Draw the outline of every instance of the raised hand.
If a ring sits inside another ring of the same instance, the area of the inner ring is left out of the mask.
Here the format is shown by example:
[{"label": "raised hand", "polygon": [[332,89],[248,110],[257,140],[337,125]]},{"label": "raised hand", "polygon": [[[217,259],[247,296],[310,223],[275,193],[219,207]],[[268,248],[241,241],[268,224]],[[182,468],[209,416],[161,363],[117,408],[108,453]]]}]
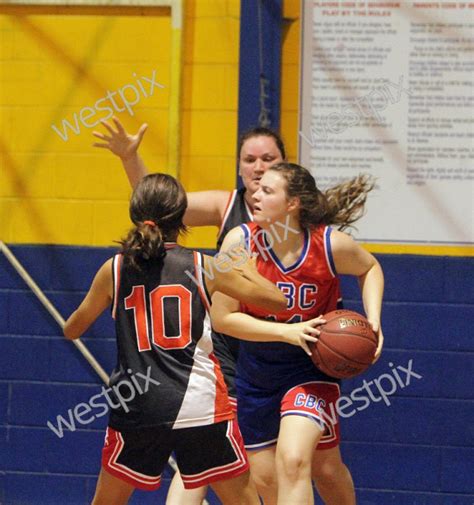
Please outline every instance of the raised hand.
[{"label": "raised hand", "polygon": [[119,157],[124,161],[134,156],[136,156],[138,148],[143,138],[145,132],[148,126],[146,123],[142,124],[137,133],[134,135],[127,133],[120,121],[115,117],[111,118],[115,124],[116,130],[108,123],[102,120],[101,122],[107,131],[107,134],[95,131],[93,131],[93,135],[104,142],[95,142],[92,146],[96,147],[109,149],[111,152]]}]

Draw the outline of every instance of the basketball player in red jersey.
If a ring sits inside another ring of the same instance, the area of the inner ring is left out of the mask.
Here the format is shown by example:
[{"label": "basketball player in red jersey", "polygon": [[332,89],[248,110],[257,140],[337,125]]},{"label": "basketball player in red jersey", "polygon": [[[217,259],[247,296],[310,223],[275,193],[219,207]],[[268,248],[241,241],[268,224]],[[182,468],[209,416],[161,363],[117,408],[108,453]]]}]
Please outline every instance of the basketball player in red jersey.
[{"label": "basketball player in red jersey", "polygon": [[[184,224],[192,226],[217,226],[219,230],[217,240],[217,248],[221,247],[223,239],[230,230],[239,225],[253,220],[254,201],[252,195],[258,190],[260,179],[272,164],[284,161],[286,157],[285,146],[280,136],[271,129],[257,127],[246,132],[240,137],[238,145],[239,160],[239,174],[242,178],[243,188],[229,192],[217,190],[194,192],[188,192],[188,206],[184,218]],[[147,128],[146,124],[142,125],[136,135],[127,133],[118,119],[114,118],[115,130],[110,124],[103,122],[106,133],[94,132],[95,136],[101,140],[93,146],[107,149],[120,158],[132,187],[147,173],[147,169],[137,151]],[[326,503],[337,503],[340,488],[346,494],[354,493],[352,481],[348,470],[341,459],[329,451],[321,451],[313,466],[313,477],[319,492]],[[232,402],[235,406],[235,372],[238,353],[239,341],[213,332],[215,351],[221,365]],[[205,489],[185,492],[177,473],[168,493],[167,505],[200,505],[206,493]],[[373,188],[370,183],[363,185],[348,185],[332,188],[325,193],[330,198],[345,198],[349,206],[356,202],[363,204],[366,195]],[[269,487],[274,483],[274,475],[269,475],[267,481]],[[347,195],[342,193],[349,187]]]},{"label": "basketball player in red jersey", "polygon": [[[122,245],[122,251],[100,268],[85,299],[67,321],[64,330],[66,337],[72,339],[79,338],[110,304],[115,319],[118,350],[118,364],[111,377],[110,384],[117,398],[128,396],[125,404],[119,401],[111,412],[102,457],[102,465],[93,505],[125,505],[135,488],[154,490],[160,485],[162,471],[170,455],[174,450],[185,487],[191,489],[211,484],[224,504],[259,504],[259,498],[249,480],[248,464],[240,433],[229,400],[218,362],[213,354],[209,313],[209,296],[218,290],[275,312],[286,306],[285,297],[272,283],[259,275],[250,262],[231,261],[232,270],[212,266],[213,259],[179,246],[175,242],[179,232],[185,229],[182,219],[186,209],[186,194],[178,181],[166,174],[151,174],[142,179],[133,192],[130,207],[130,215],[134,225]],[[288,325],[287,342],[304,345],[303,339]],[[136,385],[137,377],[149,379],[144,392]],[[203,269],[214,271],[214,279],[203,279]],[[136,387],[133,397],[129,394],[133,383]]]},{"label": "basketball player in red jersey", "polygon": [[[215,329],[248,341],[241,342],[236,380],[239,423],[249,455],[252,477],[266,505],[313,504],[313,495],[311,483],[312,465],[323,452],[327,452],[327,459],[340,460],[338,423],[331,423],[330,404],[334,405],[339,397],[339,382],[317,370],[308,356],[296,348],[283,343],[267,343],[263,345],[255,341],[278,335],[285,325],[262,320],[257,332],[253,316],[283,322],[305,321],[337,308],[338,288],[336,274],[352,274],[359,278],[365,311],[373,329],[380,336],[376,358],[380,355],[383,342],[380,319],[383,290],[383,273],[376,259],[344,233],[332,229],[329,225],[346,225],[356,220],[360,207],[344,208],[339,200],[328,201],[316,187],[314,179],[306,169],[294,164],[280,163],[269,168],[260,181],[260,188],[254,195],[254,222],[234,229],[225,237],[222,250],[243,239],[247,241],[252,252],[257,254],[257,271],[277,284],[287,298],[289,307],[278,313],[269,313],[246,302],[242,305],[225,295],[216,293],[213,298],[212,316]],[[327,505],[355,505],[355,497],[352,482],[335,489],[330,499],[324,498]],[[288,227],[298,233],[288,233],[286,237],[276,238],[275,223],[284,222],[289,215]],[[278,492],[267,484],[277,474]],[[352,480],[348,470],[340,479]],[[313,451],[316,446],[325,450]]]}]

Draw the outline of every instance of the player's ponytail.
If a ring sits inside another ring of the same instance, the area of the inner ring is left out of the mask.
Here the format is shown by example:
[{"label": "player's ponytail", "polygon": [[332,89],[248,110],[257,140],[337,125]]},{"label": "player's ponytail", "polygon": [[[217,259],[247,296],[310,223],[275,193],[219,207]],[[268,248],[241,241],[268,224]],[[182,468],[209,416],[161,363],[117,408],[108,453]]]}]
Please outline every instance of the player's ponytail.
[{"label": "player's ponytail", "polygon": [[135,226],[130,230],[126,238],[121,241],[124,263],[140,269],[149,261],[155,260],[159,261],[165,254],[165,241],[176,241],[178,234],[187,230],[182,220],[187,207],[187,200],[185,191],[179,182],[171,176],[166,174],[157,173],[145,176],[137,185],[132,195],[129,209],[130,217]]},{"label": "player's ponytail", "polygon": [[349,180],[326,190],[324,194],[326,198],[328,207],[327,224],[339,225],[339,229],[343,229],[349,227],[363,216],[368,193],[375,187],[375,182],[374,178],[368,175],[361,174]]},{"label": "player's ponytail", "polygon": [[290,163],[279,163],[269,168],[278,172],[287,180],[287,197],[298,197],[300,201],[300,215],[299,219],[301,228],[311,228],[320,224],[335,225],[341,230],[350,226],[363,215],[367,194],[374,188],[374,181],[370,176],[360,175],[350,180],[329,189],[324,192],[318,189],[314,178],[308,170],[296,164]]}]

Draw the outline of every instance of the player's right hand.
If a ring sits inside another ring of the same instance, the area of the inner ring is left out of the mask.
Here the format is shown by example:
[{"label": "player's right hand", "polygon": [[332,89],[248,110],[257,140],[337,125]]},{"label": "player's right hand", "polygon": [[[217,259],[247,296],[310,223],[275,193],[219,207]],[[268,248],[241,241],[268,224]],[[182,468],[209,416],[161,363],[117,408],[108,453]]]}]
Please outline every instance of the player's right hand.
[{"label": "player's right hand", "polygon": [[320,335],[320,331],[317,327],[326,323],[326,320],[321,317],[321,316],[310,320],[298,323],[289,323],[285,325],[286,327],[283,332],[283,341],[292,345],[300,346],[310,357],[312,353],[308,344],[310,342],[314,343],[318,341],[317,337]]},{"label": "player's right hand", "polygon": [[102,120],[101,123],[109,134],[100,133],[102,132],[93,131],[93,135],[105,142],[97,142],[92,145],[95,147],[104,148],[108,149],[114,154],[124,160],[136,155],[138,149],[148,125],[145,123],[141,125],[137,133],[134,135],[127,133],[120,121],[116,117],[112,117],[113,121],[116,127],[116,131],[108,122]]}]

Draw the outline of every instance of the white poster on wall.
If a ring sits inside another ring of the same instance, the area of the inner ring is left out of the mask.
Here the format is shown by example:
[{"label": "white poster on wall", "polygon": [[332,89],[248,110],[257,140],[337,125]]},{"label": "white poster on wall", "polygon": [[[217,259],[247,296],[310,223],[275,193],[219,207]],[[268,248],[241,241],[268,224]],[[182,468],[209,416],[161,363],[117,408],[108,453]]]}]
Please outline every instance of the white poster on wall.
[{"label": "white poster on wall", "polygon": [[377,179],[377,186],[368,201],[366,214],[358,224],[357,238],[365,242],[414,243],[465,245],[474,243],[474,2],[324,1],[303,1],[299,136],[299,162],[311,171],[322,189],[362,173],[371,174]]}]

